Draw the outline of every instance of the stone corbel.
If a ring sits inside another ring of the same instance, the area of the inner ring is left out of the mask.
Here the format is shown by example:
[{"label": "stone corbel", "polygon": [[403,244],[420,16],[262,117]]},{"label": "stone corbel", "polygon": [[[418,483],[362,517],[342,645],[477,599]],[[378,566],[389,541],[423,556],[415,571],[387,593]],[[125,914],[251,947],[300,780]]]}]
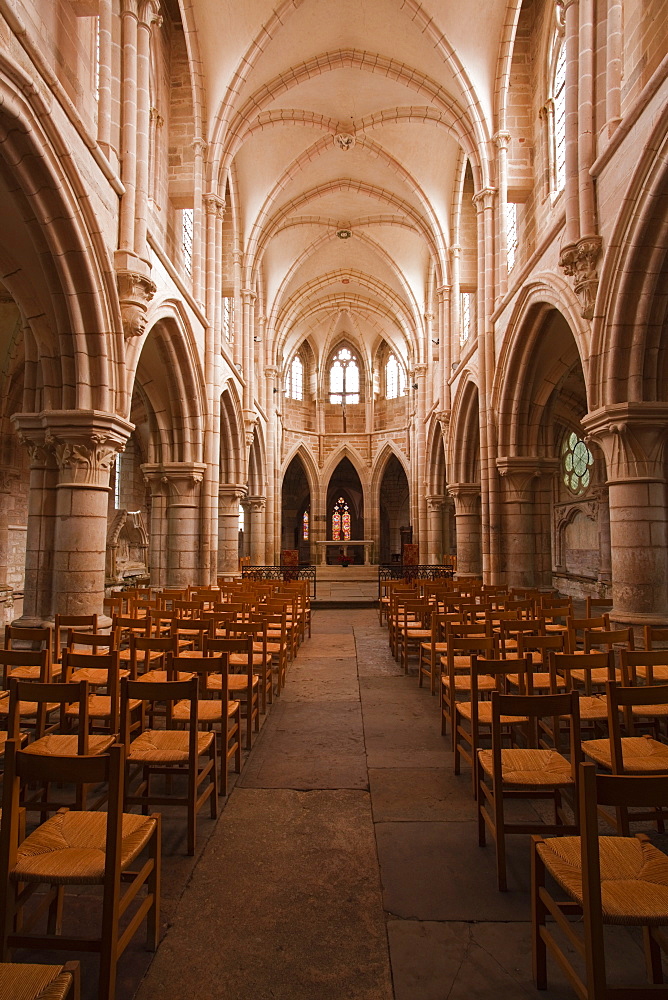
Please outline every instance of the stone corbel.
[{"label": "stone corbel", "polygon": [[253,410],[243,410],[243,417],[245,436],[247,448],[252,446],[255,434],[255,429],[258,419],[257,413]]},{"label": "stone corbel", "polygon": [[566,275],[573,278],[574,284],[574,290],[580,302],[580,310],[582,317],[589,320],[593,319],[595,302],[598,285],[598,276],[597,263],[602,251],[602,239],[598,236],[582,238],[577,244],[570,245],[562,249],[559,262]]},{"label": "stone corbel", "polygon": [[136,272],[128,271],[117,271],[117,279],[124,337],[127,339],[142,336],[145,330],[147,308],[156,291],[156,284],[147,276]]}]

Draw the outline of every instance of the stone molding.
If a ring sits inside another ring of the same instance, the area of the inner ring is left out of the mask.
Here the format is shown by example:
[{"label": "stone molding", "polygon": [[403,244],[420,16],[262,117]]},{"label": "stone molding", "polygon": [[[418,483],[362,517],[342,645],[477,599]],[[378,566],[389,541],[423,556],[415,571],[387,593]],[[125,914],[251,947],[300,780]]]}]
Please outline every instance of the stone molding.
[{"label": "stone molding", "polygon": [[234,514],[238,515],[238,509],[240,501],[247,496],[247,487],[236,484],[221,484],[218,491],[219,497],[219,511],[221,516],[230,516]]},{"label": "stone molding", "polygon": [[199,502],[199,489],[206,467],[206,463],[192,462],[158,464],[148,463],[142,465],[141,469],[145,479],[151,489],[152,497],[162,493],[167,496],[168,507],[190,507],[197,506]]},{"label": "stone molding", "polygon": [[582,421],[587,443],[595,442],[605,455],[608,485],[632,481],[666,482],[665,457],[668,434],[668,403],[648,402],[611,404],[585,416]]},{"label": "stone molding", "polygon": [[436,513],[442,511],[446,503],[446,497],[442,495],[429,495],[425,497],[427,505],[427,511],[429,512]]}]

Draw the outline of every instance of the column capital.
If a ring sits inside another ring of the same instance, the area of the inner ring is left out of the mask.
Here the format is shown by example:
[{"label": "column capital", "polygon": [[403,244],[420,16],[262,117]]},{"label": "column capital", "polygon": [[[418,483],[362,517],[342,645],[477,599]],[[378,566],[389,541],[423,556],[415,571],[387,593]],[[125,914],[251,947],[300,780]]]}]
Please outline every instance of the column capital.
[{"label": "column capital", "polygon": [[478,212],[492,208],[494,197],[497,193],[497,189],[493,187],[488,187],[482,189],[474,194],[472,198],[472,201]]},{"label": "column capital", "polygon": [[533,499],[533,489],[536,480],[546,473],[555,473],[559,466],[559,460],[535,456],[503,456],[496,459],[497,469],[504,481],[506,488],[505,502],[525,502]]},{"label": "column capital", "polygon": [[249,288],[241,289],[242,300],[246,303],[253,305],[257,298],[256,294],[253,290]]},{"label": "column capital", "polygon": [[266,497],[262,496],[248,496],[247,501],[253,513],[259,513],[264,511],[266,506]]},{"label": "column capital", "polygon": [[598,283],[598,276],[597,263],[602,251],[602,240],[600,236],[587,236],[574,243],[563,247],[560,254],[559,263],[565,274],[573,279],[574,290],[580,303],[580,311],[583,318],[591,320],[593,316]]},{"label": "column capital", "polygon": [[239,484],[221,484],[218,491],[219,495],[219,503],[222,514],[229,514],[238,513],[238,507],[241,500],[247,496],[247,487]]},{"label": "column capital", "polygon": [[205,195],[203,199],[206,213],[208,215],[217,215],[222,208],[223,214],[225,206],[223,199],[215,193],[210,192]]},{"label": "column capital", "polygon": [[425,363],[419,363],[414,365],[413,371],[415,378],[422,378],[426,376],[428,369],[428,365]]},{"label": "column capital", "polygon": [[481,493],[481,488],[479,483],[458,483],[449,485],[448,484],[447,491],[454,501],[456,514],[473,514],[479,512],[479,501]]},{"label": "column capital", "polygon": [[665,461],[666,444],[668,437],[668,403],[652,402],[611,404],[583,417],[582,423],[586,434],[586,441],[597,443],[605,455],[608,485],[626,481],[657,481],[664,482],[666,478]]},{"label": "column capital", "polygon": [[33,451],[31,457],[34,461],[41,462],[49,460],[46,454],[38,455],[37,450],[51,451],[60,469],[60,485],[87,488],[108,488],[110,469],[118,452],[123,451],[127,440],[134,428],[133,424],[116,415],[94,410],[64,410],[60,411],[44,411],[39,414],[14,414],[12,420],[20,437]]},{"label": "column capital", "polygon": [[442,510],[446,502],[446,497],[443,495],[427,495],[425,498],[427,505],[427,510],[430,512],[438,512]]},{"label": "column capital", "polygon": [[499,150],[507,150],[508,147],[512,138],[511,133],[504,130],[500,130],[493,135],[493,140]]},{"label": "column capital", "polygon": [[167,494],[169,506],[183,506],[190,507],[196,505],[198,501],[198,492],[206,467],[206,463],[190,462],[175,462],[158,464],[146,463],[141,466],[142,472],[154,495],[164,490]]}]

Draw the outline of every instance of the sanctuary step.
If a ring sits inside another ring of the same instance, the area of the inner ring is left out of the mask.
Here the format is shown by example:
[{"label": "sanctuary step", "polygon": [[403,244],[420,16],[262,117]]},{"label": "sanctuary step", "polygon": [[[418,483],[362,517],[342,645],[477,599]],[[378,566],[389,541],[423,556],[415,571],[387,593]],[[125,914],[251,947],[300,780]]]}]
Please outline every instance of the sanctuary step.
[{"label": "sanctuary step", "polygon": [[313,608],[335,608],[374,607],[378,602],[378,567],[374,565],[351,564],[346,567],[339,565],[320,565],[316,566],[317,598],[312,601]]}]

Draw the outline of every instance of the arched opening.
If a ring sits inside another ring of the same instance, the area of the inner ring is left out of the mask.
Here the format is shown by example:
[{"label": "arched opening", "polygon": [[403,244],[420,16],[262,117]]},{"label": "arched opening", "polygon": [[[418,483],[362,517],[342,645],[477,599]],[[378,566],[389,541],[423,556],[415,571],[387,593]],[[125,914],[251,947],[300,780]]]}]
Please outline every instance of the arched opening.
[{"label": "arched opening", "polygon": [[379,559],[381,563],[399,562],[401,558],[401,528],[410,524],[409,486],[406,474],[403,467],[394,454],[388,461],[382,477],[379,494],[380,514],[380,534]]},{"label": "arched opening", "polygon": [[[311,499],[309,483],[303,463],[299,456],[295,455],[288,467],[283,478],[281,514],[281,550],[298,551],[298,559],[300,563],[310,563],[311,535]],[[308,515],[305,522],[304,514]]]},{"label": "arched opening", "polygon": [[364,539],[364,506],[363,491],[359,475],[349,459],[345,456],[339,463],[331,476],[327,491],[326,513],[327,523],[327,540],[341,542],[340,546],[328,546],[327,562],[334,563],[345,561],[360,563],[364,561],[364,546],[349,544],[350,540]]}]

